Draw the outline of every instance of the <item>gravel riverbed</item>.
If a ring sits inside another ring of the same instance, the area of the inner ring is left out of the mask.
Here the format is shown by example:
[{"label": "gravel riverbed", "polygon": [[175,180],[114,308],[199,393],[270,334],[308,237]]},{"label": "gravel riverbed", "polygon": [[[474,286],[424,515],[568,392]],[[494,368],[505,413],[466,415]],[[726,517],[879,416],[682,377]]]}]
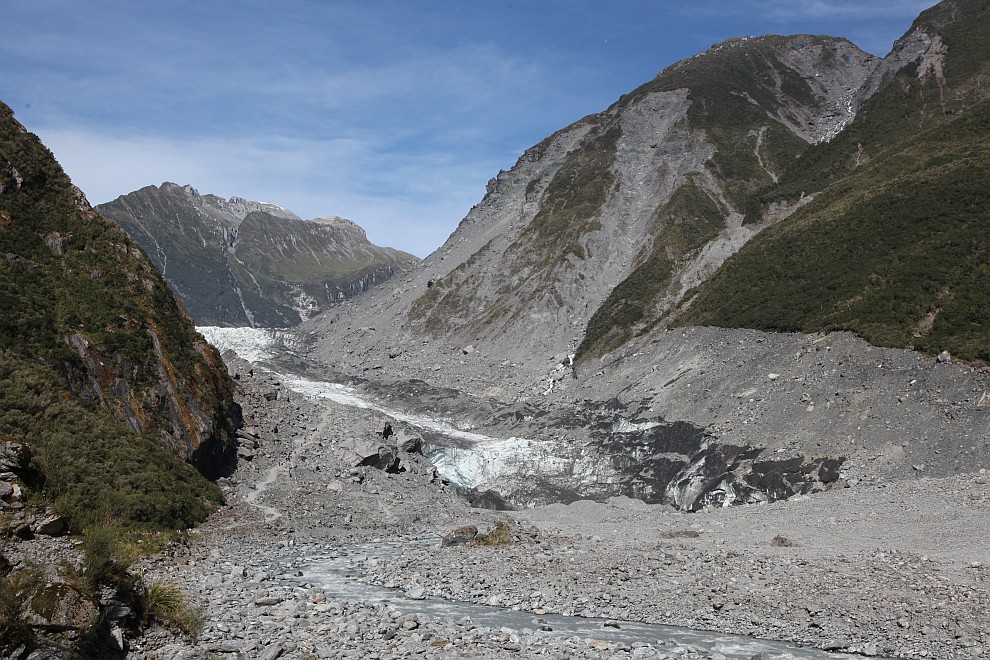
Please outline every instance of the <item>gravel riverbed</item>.
[{"label": "gravel riverbed", "polygon": [[[131,645],[131,658],[592,658],[726,658],[726,651],[663,643],[609,641],[609,628],[628,619],[789,641],[841,653],[904,658],[990,658],[990,485],[980,472],[948,478],[869,483],[775,503],[682,513],[624,498],[505,512],[471,509],[437,479],[421,455],[404,456],[405,471],[394,475],[371,467],[352,467],[341,458],[340,446],[349,438],[376,432],[384,421],[376,413],[303,397],[288,390],[274,374],[243,375],[245,422],[256,440],[252,455],[224,485],[229,501],[209,522],[140,567],[148,577],[179,584],[203,610],[204,627],[195,641],[155,629]],[[339,556],[353,576],[407,594],[399,604],[334,595],[307,573],[317,557]],[[412,543],[380,556],[348,550],[356,543],[435,539],[466,525],[489,531],[501,520],[511,529],[506,545],[439,547],[439,543]],[[532,614],[532,627],[490,627],[456,613],[438,617],[419,610],[423,597],[499,606]],[[596,635],[566,635],[542,628],[538,618],[552,613],[613,620]],[[748,657],[787,658],[789,654],[763,654]]]}]

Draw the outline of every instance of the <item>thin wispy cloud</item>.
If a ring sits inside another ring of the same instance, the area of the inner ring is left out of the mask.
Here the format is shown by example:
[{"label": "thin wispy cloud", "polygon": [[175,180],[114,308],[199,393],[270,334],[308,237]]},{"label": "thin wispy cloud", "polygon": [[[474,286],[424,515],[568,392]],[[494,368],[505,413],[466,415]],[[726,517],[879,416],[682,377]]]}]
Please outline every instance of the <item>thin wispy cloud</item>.
[{"label": "thin wispy cloud", "polygon": [[836,20],[863,19],[883,19],[888,20],[900,17],[912,18],[935,3],[931,1],[919,0],[893,0],[889,1],[875,0],[868,2],[845,0],[762,0],[758,2],[742,2],[751,11],[757,11],[770,18],[780,20],[825,19]]},{"label": "thin wispy cloud", "polygon": [[140,4],[125,0],[11,0],[0,23],[0,99],[12,106],[19,120],[42,137],[93,203],[103,202],[145,186],[173,181],[226,197],[234,195],[275,202],[305,217],[335,214],[349,217],[368,229],[369,237],[424,255],[439,246],[473,204],[482,198],[486,181],[547,135],[590,113],[600,111],[677,60],[693,55],[724,39],[749,34],[811,32],[844,36],[873,53],[884,54],[917,14],[935,2],[823,0],[657,1],[615,0],[605,12],[596,0],[549,0],[533,3],[465,3],[458,0],[404,1],[240,0],[236,5],[185,0]]}]

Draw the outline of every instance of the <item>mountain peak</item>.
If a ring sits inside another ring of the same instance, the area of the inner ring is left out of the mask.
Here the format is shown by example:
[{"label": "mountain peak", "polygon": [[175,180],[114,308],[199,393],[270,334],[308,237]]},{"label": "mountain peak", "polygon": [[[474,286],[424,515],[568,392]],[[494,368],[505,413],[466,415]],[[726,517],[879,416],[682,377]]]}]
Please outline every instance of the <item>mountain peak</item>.
[{"label": "mountain peak", "polygon": [[237,197],[227,199],[214,195],[201,195],[194,187],[167,182],[158,187],[151,186],[99,206],[97,210],[120,224],[146,251],[200,325],[241,325],[283,327],[297,324],[300,320],[353,296],[418,263],[416,257],[370,244],[363,229],[351,221],[334,215],[307,222],[279,205]]}]

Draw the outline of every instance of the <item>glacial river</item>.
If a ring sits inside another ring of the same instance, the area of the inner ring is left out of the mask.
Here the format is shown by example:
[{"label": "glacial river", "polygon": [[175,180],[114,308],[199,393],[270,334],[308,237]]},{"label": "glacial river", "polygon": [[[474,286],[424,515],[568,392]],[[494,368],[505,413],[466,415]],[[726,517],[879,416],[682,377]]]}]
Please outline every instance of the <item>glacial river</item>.
[{"label": "glacial river", "polygon": [[[420,613],[455,621],[468,616],[475,625],[496,629],[509,628],[521,636],[552,635],[564,638],[598,639],[614,644],[648,643],[660,650],[681,647],[690,648],[714,657],[723,656],[728,659],[751,660],[755,657],[768,660],[852,660],[863,656],[827,652],[776,641],[656,624],[622,621],[615,622],[604,619],[548,614],[538,616],[531,613],[498,607],[433,598],[410,600],[402,591],[369,584],[361,577],[363,561],[369,557],[382,558],[397,555],[406,544],[395,542],[381,542],[349,545],[301,558],[302,582],[322,587],[327,597],[391,605],[404,614]],[[438,546],[439,538],[418,543]]]},{"label": "glacial river", "polygon": [[[648,623],[619,621],[617,628],[602,619],[547,614],[538,617],[534,614],[505,608],[433,598],[410,600],[402,591],[370,584],[363,580],[361,567],[365,558],[395,556],[406,546],[396,541],[347,545],[320,553],[292,559],[305,575],[298,580],[322,588],[328,597],[373,603],[389,603],[404,613],[421,613],[456,621],[467,616],[477,625],[498,629],[508,628],[529,636],[544,627],[542,634],[599,639],[612,643],[648,643],[658,648],[689,647],[716,657],[720,655],[729,659],[750,660],[756,656],[770,660],[856,659],[863,656],[827,652],[777,641]],[[298,394],[317,400],[328,399],[338,404],[378,412],[416,427],[480,446],[486,446],[489,460],[492,444],[506,441],[458,429],[449,422],[389,409],[364,399],[356,390],[336,383],[322,382],[282,373],[283,384]],[[246,359],[258,361],[271,357],[271,345],[277,341],[270,330],[199,328],[210,342],[222,349],[231,348]],[[438,538],[419,543],[438,544]],[[466,469],[446,466],[446,471]]]}]

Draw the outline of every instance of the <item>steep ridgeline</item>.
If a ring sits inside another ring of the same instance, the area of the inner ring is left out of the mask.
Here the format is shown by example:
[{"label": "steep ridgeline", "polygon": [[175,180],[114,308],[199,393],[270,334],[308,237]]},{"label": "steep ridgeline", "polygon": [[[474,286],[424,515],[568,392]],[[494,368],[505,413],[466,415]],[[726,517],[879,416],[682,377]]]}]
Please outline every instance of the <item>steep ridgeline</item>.
[{"label": "steep ridgeline", "polygon": [[492,343],[500,353],[510,356],[600,352],[619,345],[652,317],[654,304],[670,304],[711,272],[756,233],[786,214],[789,208],[777,205],[764,215],[750,203],[752,193],[775,183],[810,146],[837,135],[879,83],[883,62],[842,39],[803,36],[735,39],[669,68],[598,115],[588,116],[529,149],[511,170],[492,180],[484,200],[470,212],[445,245],[424,264],[434,283],[409,304],[408,327],[431,335],[452,337],[461,344]]},{"label": "steep ridgeline", "polygon": [[946,349],[959,358],[990,362],[990,141],[990,8],[989,0],[951,0],[923,13],[887,59],[900,64],[895,77],[861,109],[856,121],[830,143],[806,152],[800,164],[757,198],[764,210],[809,199],[798,212],[752,241],[701,288],[676,323],[784,331],[851,330],[876,345],[912,348],[935,355]]},{"label": "steep ridgeline", "polygon": [[[357,306],[344,316],[354,331],[376,326],[376,334],[348,340],[379,356],[440,342],[528,366],[574,358],[584,364],[677,321],[803,332],[848,328],[877,343],[978,357],[987,347],[986,253],[986,114],[987,0],[947,0],[923,14],[885,59],[869,56],[844,39],[803,35],[733,39],[670,67],[602,112],[579,120],[526,151],[513,168],[491,180],[485,198],[471,210],[445,244],[389,294]],[[686,303],[718,271],[718,287],[706,288],[685,314]],[[721,266],[755,237],[759,236],[727,270]],[[396,319],[383,330],[379,318]]]},{"label": "steep ridgeline", "polygon": [[198,325],[290,327],[334,304],[363,291],[418,263],[417,257],[389,248],[379,248],[368,241],[364,230],[349,220],[337,217],[319,218],[309,222],[276,205],[233,197],[229,201],[213,195],[199,195],[194,188],[166,182],[159,187],[150,186],[96,207],[100,213],[118,223],[144,248]]},{"label": "steep ridgeline", "polygon": [[204,518],[220,501],[220,492],[193,468],[211,477],[230,467],[233,458],[234,408],[231,382],[217,352],[202,339],[142,250],[119,227],[96,213],[39,140],[16,121],[10,109],[0,102],[0,383],[0,445],[8,468],[32,491],[32,503],[51,502],[77,530],[100,521],[160,528],[184,527]]}]

